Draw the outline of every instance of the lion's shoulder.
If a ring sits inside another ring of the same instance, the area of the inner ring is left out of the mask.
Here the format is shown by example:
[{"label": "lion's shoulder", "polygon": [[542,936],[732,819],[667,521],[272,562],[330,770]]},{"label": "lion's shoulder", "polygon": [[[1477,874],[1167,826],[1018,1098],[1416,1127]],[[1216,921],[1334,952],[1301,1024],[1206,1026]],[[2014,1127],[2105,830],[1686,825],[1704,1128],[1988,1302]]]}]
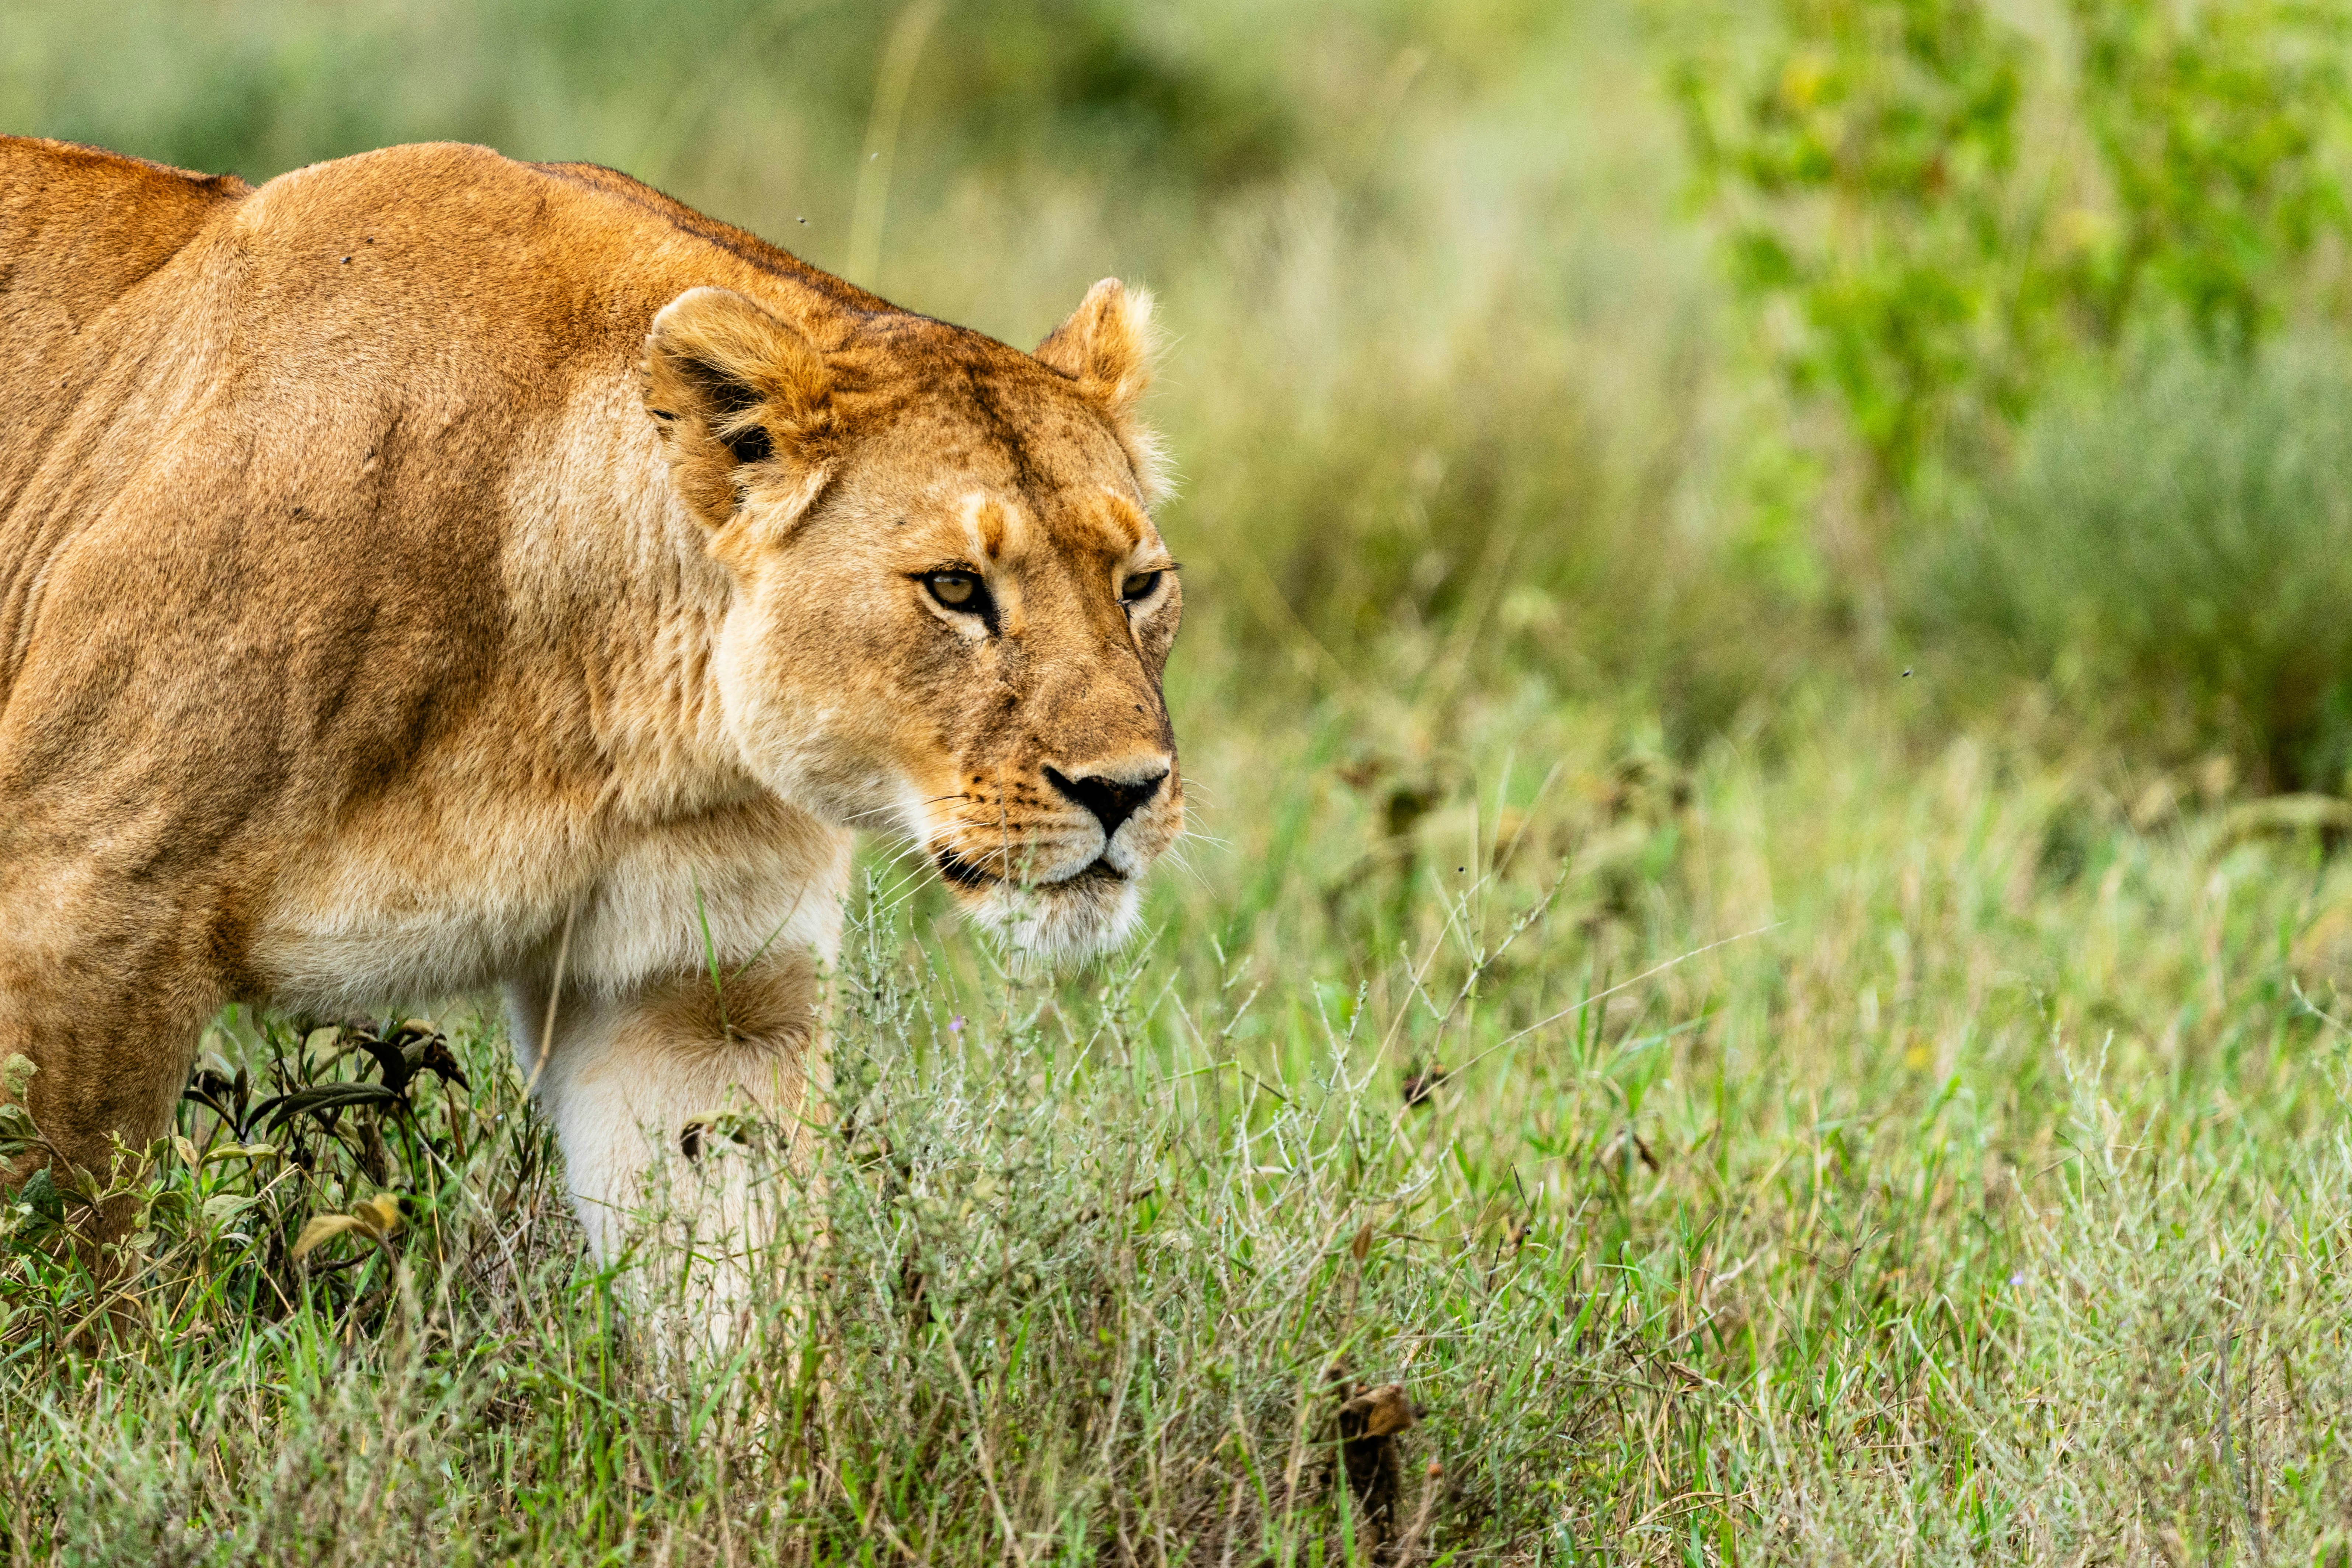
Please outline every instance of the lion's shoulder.
[{"label": "lion's shoulder", "polygon": [[26,311],[63,312],[83,320],[158,268],[223,210],[246,197],[252,188],[234,175],[207,175],[74,143],[38,138],[0,137],[0,257],[7,262],[5,286],[0,288],[0,325],[13,336],[31,328]]},{"label": "lion's shoulder", "polygon": [[[488,147],[456,142],[424,142],[384,148],[291,171],[259,187],[241,218],[245,247],[265,266],[305,266],[320,243],[352,233],[397,231],[426,242],[437,269],[407,269],[401,283],[414,291],[445,282],[474,294],[489,286],[506,289],[522,310],[541,300],[560,299],[570,324],[584,328],[624,298],[644,317],[688,288],[712,282],[785,305],[797,316],[838,319],[903,315],[886,300],[822,270],[748,230],[717,220],[649,184],[610,168],[588,163],[536,163],[510,158]],[[592,295],[600,308],[577,308]]]},{"label": "lion's shoulder", "polygon": [[572,185],[631,209],[644,222],[657,224],[680,236],[717,247],[758,272],[823,297],[832,305],[866,314],[904,315],[900,310],[870,292],[814,267],[790,252],[749,231],[711,217],[653,186],[614,169],[589,163],[553,163],[520,165],[542,176]]},{"label": "lion's shoulder", "polygon": [[133,203],[144,213],[202,209],[247,195],[252,187],[235,174],[208,174],[78,142],[41,137],[0,135],[0,208],[17,209],[26,197],[38,193],[53,205],[79,194]]}]

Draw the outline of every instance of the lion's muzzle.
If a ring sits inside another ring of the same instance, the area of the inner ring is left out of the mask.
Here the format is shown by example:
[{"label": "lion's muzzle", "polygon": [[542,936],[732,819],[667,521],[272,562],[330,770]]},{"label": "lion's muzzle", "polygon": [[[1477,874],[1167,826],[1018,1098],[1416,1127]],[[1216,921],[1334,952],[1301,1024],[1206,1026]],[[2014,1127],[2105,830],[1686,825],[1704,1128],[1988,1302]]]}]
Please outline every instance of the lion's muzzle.
[{"label": "lion's muzzle", "polygon": [[1087,809],[1100,824],[1107,846],[1116,838],[1120,827],[1158,794],[1171,773],[1166,766],[1131,779],[1107,773],[1084,773],[1073,778],[1048,765],[1042,770],[1044,779],[1058,793]]},{"label": "lion's muzzle", "polygon": [[974,776],[935,822],[927,842],[932,860],[971,912],[1027,949],[1057,955],[1096,951],[1117,942],[1133,924],[1142,874],[1182,830],[1181,783],[1170,756],[1157,752],[1090,766],[1051,765]]}]

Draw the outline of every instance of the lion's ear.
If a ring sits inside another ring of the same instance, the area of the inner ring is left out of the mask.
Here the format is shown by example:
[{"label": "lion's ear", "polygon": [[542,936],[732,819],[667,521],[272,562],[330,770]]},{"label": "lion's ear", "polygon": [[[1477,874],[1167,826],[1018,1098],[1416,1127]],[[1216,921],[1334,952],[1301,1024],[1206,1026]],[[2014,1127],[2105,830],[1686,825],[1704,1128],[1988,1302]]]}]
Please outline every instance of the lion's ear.
[{"label": "lion's ear", "polygon": [[681,294],[655,317],[645,348],[642,368],[646,407],[662,426],[679,492],[698,516],[714,527],[724,525],[748,500],[765,500],[772,523],[787,526],[821,489],[834,456],[835,423],[829,402],[831,377],[817,348],[796,328],[740,293],[704,286]]},{"label": "lion's ear", "polygon": [[1034,357],[1079,383],[1082,391],[1103,405],[1115,420],[1126,418],[1147,388],[1150,378],[1152,300],[1147,291],[1128,289],[1115,278],[1097,281],[1070,316],[1038,345]]},{"label": "lion's ear", "polygon": [[1159,489],[1159,450],[1155,437],[1134,418],[1135,408],[1150,384],[1155,344],[1151,323],[1152,300],[1147,290],[1128,289],[1115,277],[1097,282],[1069,317],[1038,345],[1036,359],[1076,382],[1080,392],[1102,407],[1133,458],[1148,496]]}]

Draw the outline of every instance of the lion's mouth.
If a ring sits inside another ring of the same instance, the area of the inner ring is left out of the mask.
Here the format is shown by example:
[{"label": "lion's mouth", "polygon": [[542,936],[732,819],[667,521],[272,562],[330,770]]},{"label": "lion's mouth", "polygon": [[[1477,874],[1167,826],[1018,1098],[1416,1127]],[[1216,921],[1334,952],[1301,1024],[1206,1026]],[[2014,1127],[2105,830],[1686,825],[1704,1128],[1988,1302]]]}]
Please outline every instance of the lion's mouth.
[{"label": "lion's mouth", "polygon": [[961,858],[951,849],[941,848],[934,853],[934,860],[943,878],[958,887],[975,889],[1007,884],[1037,889],[1075,890],[1090,884],[1118,883],[1128,879],[1102,857],[1066,877],[1034,882],[1015,882]]}]

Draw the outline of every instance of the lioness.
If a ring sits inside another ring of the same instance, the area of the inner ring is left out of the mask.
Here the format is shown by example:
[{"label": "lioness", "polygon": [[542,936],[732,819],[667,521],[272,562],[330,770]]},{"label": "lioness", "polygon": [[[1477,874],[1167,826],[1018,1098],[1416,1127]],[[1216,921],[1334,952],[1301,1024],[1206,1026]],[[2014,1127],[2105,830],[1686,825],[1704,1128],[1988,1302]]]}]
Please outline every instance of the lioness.
[{"label": "lioness", "polygon": [[1134,921],[1139,877],[1181,828],[1181,786],[1160,679],[1181,614],[1177,572],[1149,516],[1158,464],[1135,407],[1147,380],[1147,300],[1107,279],[1031,354],[895,307],[614,172],[442,144],[396,148],[305,168],[256,187],[57,142],[0,139],[0,1050],[33,1059],[30,1110],[68,1158],[102,1169],[112,1133],[139,1144],[165,1130],[205,1019],[233,999],[331,1017],[411,997],[505,987],[518,1052],[558,1133],[587,1235],[608,1258],[657,1151],[692,1145],[687,1121],[733,1099],[792,1128],[820,1074],[818,968],[837,951],[854,828],[902,833],[921,847],[967,909],[1033,952],[1077,954],[1118,941]]}]

